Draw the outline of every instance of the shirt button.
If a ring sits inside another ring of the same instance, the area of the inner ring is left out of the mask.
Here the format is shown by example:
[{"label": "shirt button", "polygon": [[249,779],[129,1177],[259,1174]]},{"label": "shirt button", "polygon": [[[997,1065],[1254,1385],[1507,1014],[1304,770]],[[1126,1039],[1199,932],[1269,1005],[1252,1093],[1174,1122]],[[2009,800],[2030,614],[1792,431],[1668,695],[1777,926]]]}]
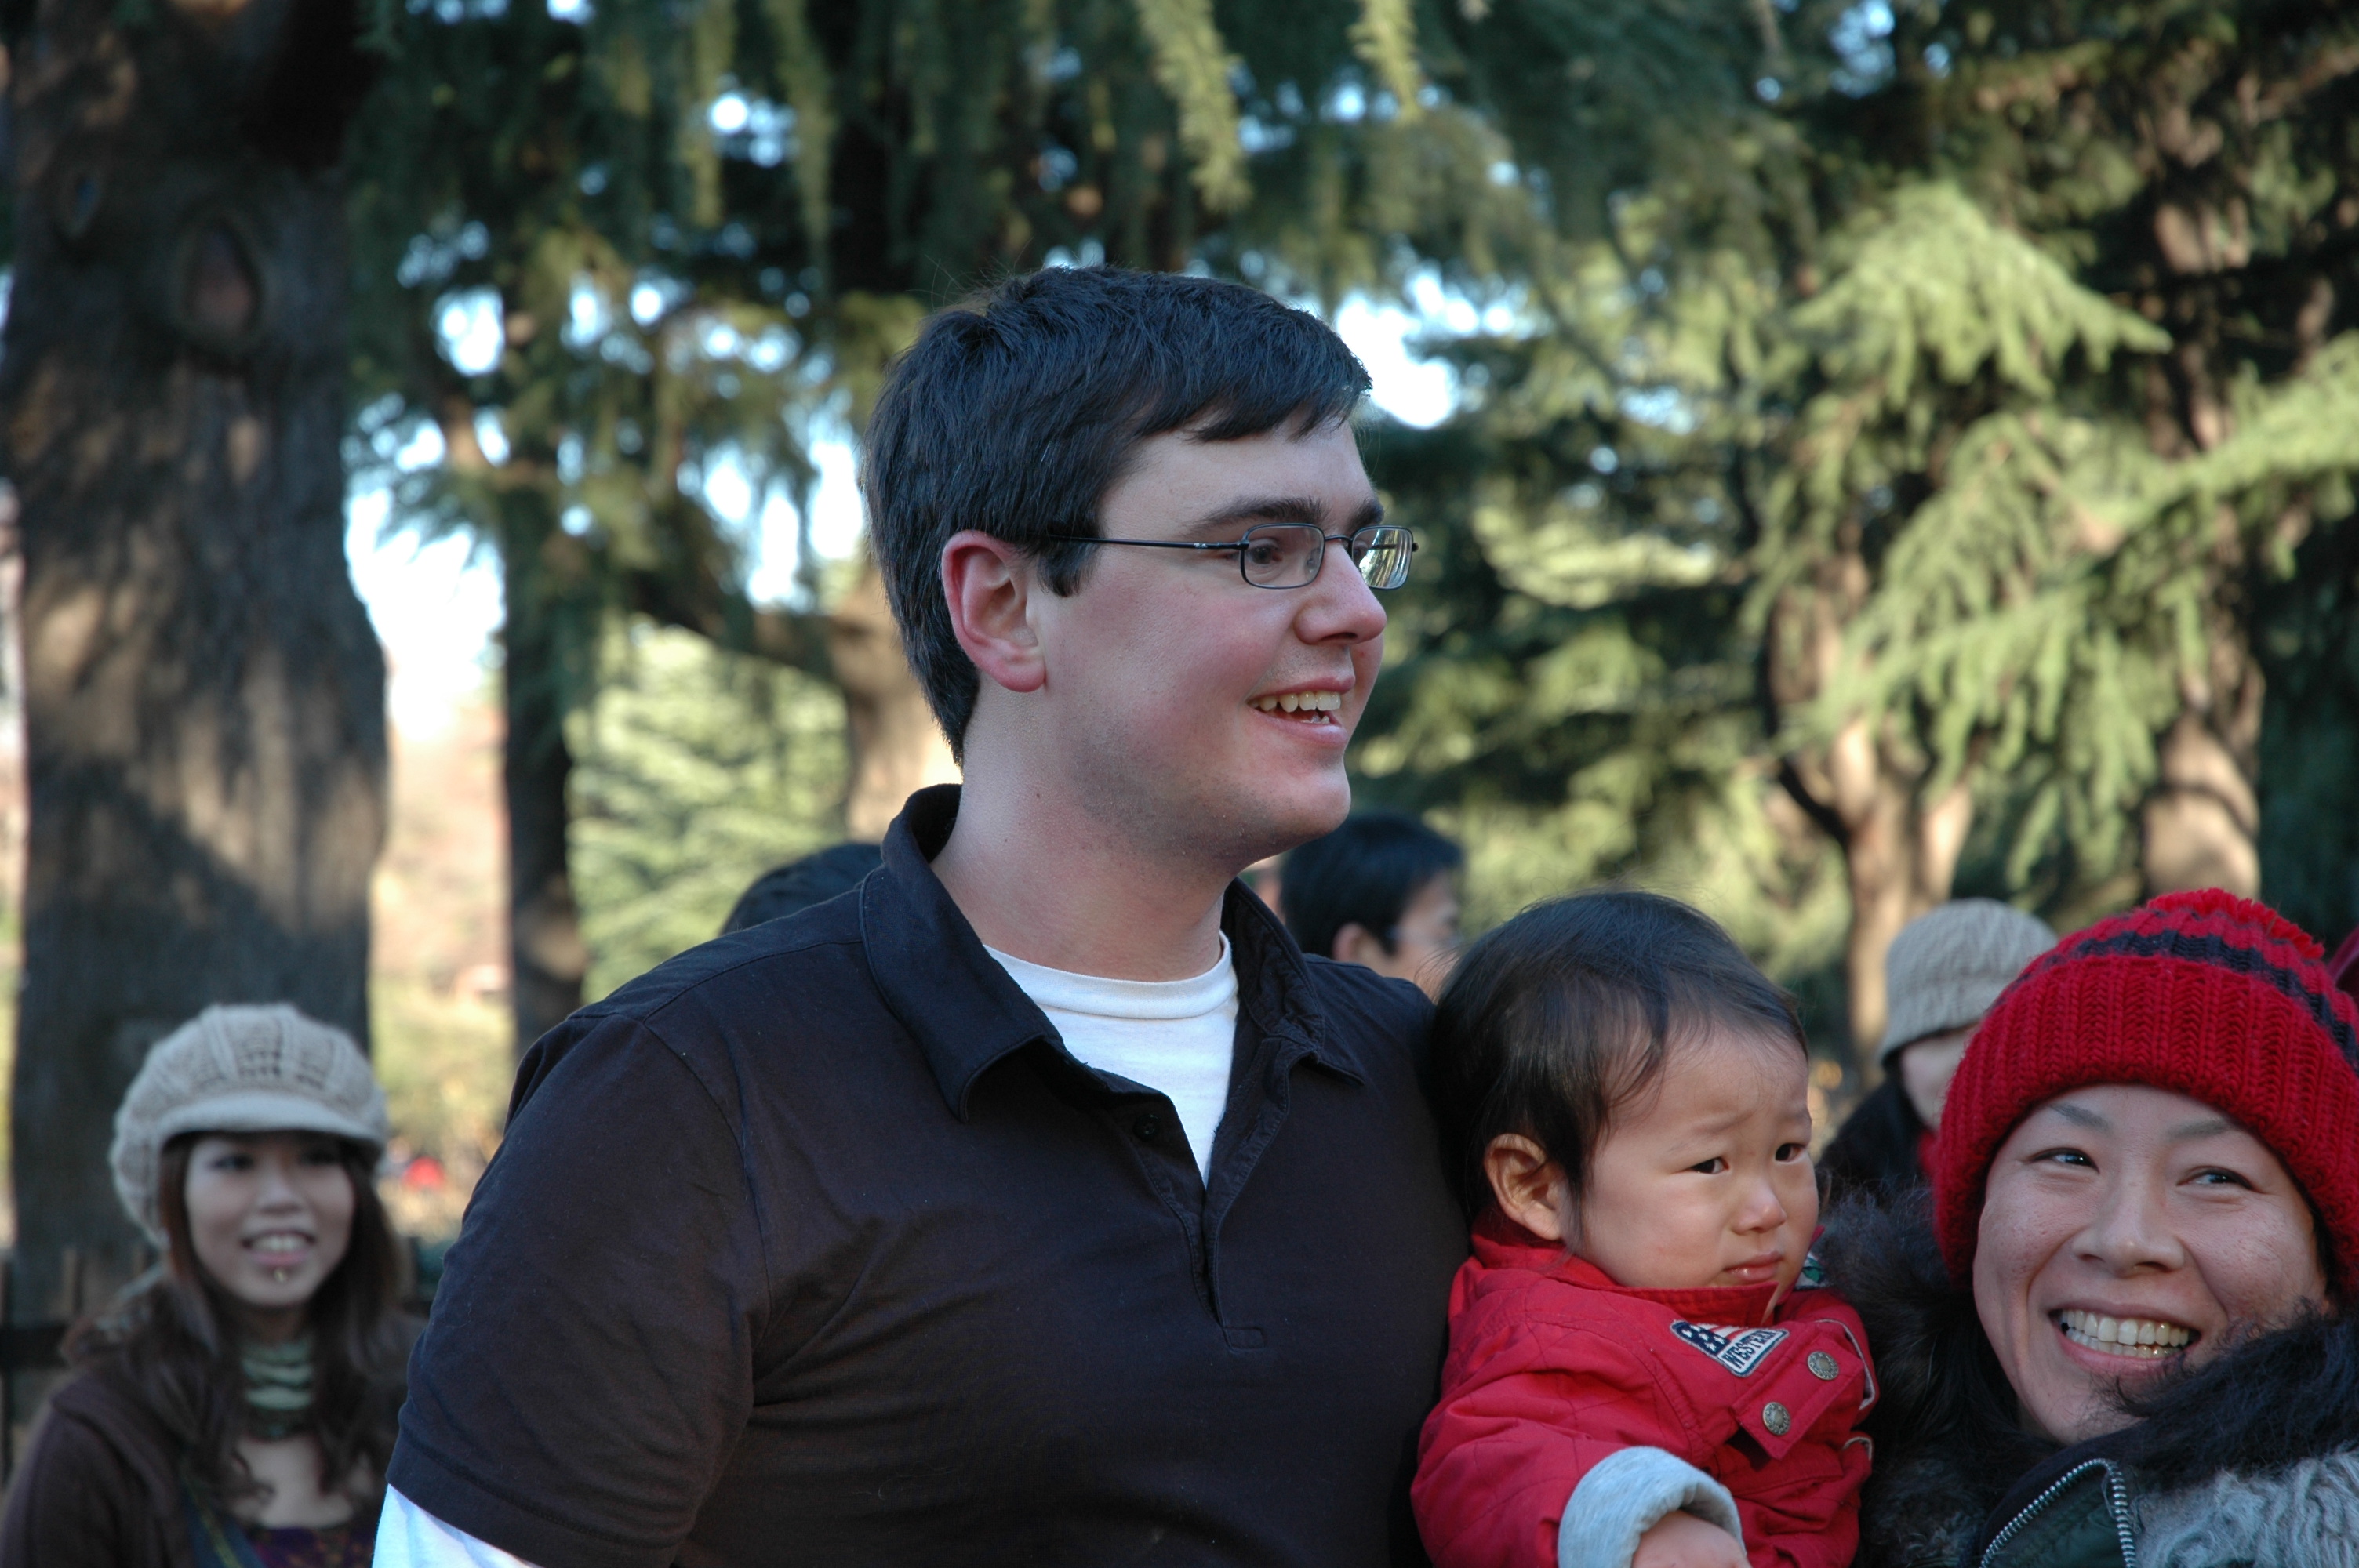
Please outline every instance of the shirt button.
[{"label": "shirt button", "polygon": [[1821,1380],[1832,1380],[1839,1376],[1840,1368],[1835,1358],[1826,1351],[1813,1351],[1807,1359],[1807,1365],[1810,1372]]},{"label": "shirt button", "polygon": [[1136,1137],[1142,1141],[1151,1141],[1158,1136],[1161,1130],[1161,1123],[1158,1117],[1151,1112],[1139,1117],[1133,1124],[1133,1130]]},{"label": "shirt button", "polygon": [[1773,1401],[1765,1405],[1762,1411],[1763,1425],[1772,1435],[1782,1436],[1788,1432],[1791,1422],[1790,1413],[1785,1406],[1777,1402]]}]

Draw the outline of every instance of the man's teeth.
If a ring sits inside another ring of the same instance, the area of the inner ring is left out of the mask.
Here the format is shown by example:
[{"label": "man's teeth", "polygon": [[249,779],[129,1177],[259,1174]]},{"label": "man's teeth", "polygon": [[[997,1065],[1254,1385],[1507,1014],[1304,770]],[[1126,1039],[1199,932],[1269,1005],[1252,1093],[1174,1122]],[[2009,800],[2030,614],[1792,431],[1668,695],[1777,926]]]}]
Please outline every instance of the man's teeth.
[{"label": "man's teeth", "polygon": [[2118,1319],[2077,1310],[2067,1310],[2059,1315],[2065,1336],[2078,1345],[2104,1353],[2134,1357],[2158,1357],[2174,1354],[2192,1342],[2194,1332],[2184,1326],[2158,1320]]},{"label": "man's teeth", "polygon": [[1313,690],[1259,697],[1253,699],[1251,705],[1266,712],[1339,712],[1343,705],[1343,694],[1335,691]]}]

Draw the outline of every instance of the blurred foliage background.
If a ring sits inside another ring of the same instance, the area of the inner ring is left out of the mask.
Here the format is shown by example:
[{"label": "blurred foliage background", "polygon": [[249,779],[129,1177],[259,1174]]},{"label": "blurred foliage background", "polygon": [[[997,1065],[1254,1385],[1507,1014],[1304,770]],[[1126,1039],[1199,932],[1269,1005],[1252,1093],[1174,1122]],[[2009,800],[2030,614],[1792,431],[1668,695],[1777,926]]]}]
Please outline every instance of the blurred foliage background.
[{"label": "blurred foliage background", "polygon": [[642,625],[619,633],[609,644],[609,665],[595,701],[575,717],[572,853],[592,959],[587,989],[595,997],[713,935],[755,874],[840,840],[846,768],[843,706],[823,683],[809,675],[728,653],[690,633]]},{"label": "blurred foliage background", "polygon": [[406,524],[475,530],[506,563],[508,717],[572,754],[571,850],[596,989],[704,933],[735,882],[830,833],[847,762],[813,618],[830,600],[814,579],[786,606],[749,601],[745,530],[704,490],[721,468],[809,505],[813,439],[858,427],[883,365],[924,312],[1009,269],[1096,261],[1231,275],[1330,313],[1355,297],[1419,309],[1461,391],[1455,415],[1429,431],[1369,418],[1371,465],[1427,548],[1396,610],[1387,675],[1353,754],[1365,799],[1422,809],[1467,840],[1478,921],[1562,888],[1632,877],[1704,903],[1813,1003],[1813,1025],[1837,1057],[1881,1028],[1881,948],[1901,922],[1955,892],[1996,894],[2071,925],[2169,885],[2256,888],[2330,940],[2359,920],[2359,835],[2347,806],[2359,743],[2354,528],[2359,24],[2332,5],[2043,0],[980,0],[410,1],[386,22],[385,70],[352,155],[359,462],[385,461],[430,427],[443,456],[398,475]]},{"label": "blurred foliage background", "polygon": [[[916,700],[853,679],[857,563],[825,573],[809,534],[819,446],[856,437],[885,367],[924,314],[1011,270],[1101,263],[1230,276],[1332,316],[1353,301],[1406,308],[1458,389],[1452,414],[1430,429],[1367,416],[1370,467],[1425,549],[1395,609],[1386,675],[1352,755],[1363,801],[1419,810],[1465,840],[1476,925],[1552,892],[1627,878],[1700,903],[1804,998],[1832,1076],[1851,1076],[1882,1027],[1882,950],[1905,920],[1954,893],[2002,896],[2069,927],[2166,887],[2218,883],[2261,893],[2330,942],[2359,921],[2359,527],[2352,520],[2359,420],[2359,17],[2291,0],[406,0],[358,13],[380,75],[349,143],[354,479],[394,488],[394,527],[469,535],[501,563],[501,751],[519,1031],[709,935],[745,881],[840,834],[882,709]],[[381,994],[386,1076],[422,1142],[486,1142],[495,1010],[451,1018]],[[783,601],[750,592],[754,520],[775,495],[804,520],[798,579]]]}]

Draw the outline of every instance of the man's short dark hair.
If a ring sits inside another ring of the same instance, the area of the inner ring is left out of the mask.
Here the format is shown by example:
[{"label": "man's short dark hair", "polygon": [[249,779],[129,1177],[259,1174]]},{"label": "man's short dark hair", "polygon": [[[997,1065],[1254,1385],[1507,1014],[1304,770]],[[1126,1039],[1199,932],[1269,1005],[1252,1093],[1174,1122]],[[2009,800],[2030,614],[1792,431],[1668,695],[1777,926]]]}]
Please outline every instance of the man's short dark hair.
[{"label": "man's short dark hair", "polygon": [[793,914],[848,892],[882,863],[881,849],[874,844],[845,841],[768,871],[749,885],[734,905],[720,933],[723,935]]},{"label": "man's short dark hair", "polygon": [[962,753],[981,677],[954,638],[940,580],[940,551],[952,534],[973,527],[1016,546],[1038,561],[1045,584],[1062,596],[1079,587],[1089,547],[1053,542],[1057,534],[1096,535],[1100,503],[1141,440],[1185,427],[1203,441],[1238,440],[1287,427],[1298,437],[1348,418],[1370,383],[1358,360],[1325,323],[1245,286],[1205,277],[1094,267],[1055,268],[1010,278],[929,319],[890,374],[868,427],[863,478],[872,543],[911,664],[955,753]]},{"label": "man's short dark hair", "polygon": [[1433,1099],[1446,1164],[1472,1220],[1494,1201],[1484,1168],[1484,1152],[1503,1133],[1530,1138],[1563,1170],[1576,1202],[1586,1187],[1593,1159],[1616,1111],[1658,1081],[1674,1040],[1690,1041],[1714,1027],[1789,1042],[1807,1057],[1808,1046],[1793,999],[1760,971],[1717,922],[1677,900],[1634,890],[1609,890],[1538,903],[1474,942],[1455,968],[1438,1002],[1432,1038]]},{"label": "man's short dark hair", "polygon": [[1330,833],[1293,850],[1284,861],[1278,894],[1286,923],[1305,953],[1332,957],[1337,934],[1347,925],[1357,924],[1374,935],[1387,955],[1394,952],[1395,932],[1410,902],[1437,877],[1459,871],[1464,860],[1459,847],[1413,816],[1393,811],[1354,815]]}]

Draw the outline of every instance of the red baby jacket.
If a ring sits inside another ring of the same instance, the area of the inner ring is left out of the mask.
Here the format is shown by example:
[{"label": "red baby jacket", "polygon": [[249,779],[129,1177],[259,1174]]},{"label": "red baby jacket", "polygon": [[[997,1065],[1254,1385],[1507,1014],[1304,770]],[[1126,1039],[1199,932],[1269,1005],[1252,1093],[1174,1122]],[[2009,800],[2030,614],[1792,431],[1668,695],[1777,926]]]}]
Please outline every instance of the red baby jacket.
[{"label": "red baby jacket", "polygon": [[1869,1442],[1854,1426],[1875,1396],[1863,1325],[1831,1289],[1798,1288],[1770,1311],[1774,1285],[1679,1291],[1629,1290],[1492,1211],[1474,1228],[1473,1254],[1454,1279],[1441,1400],[1424,1425],[1412,1497],[1422,1538],[1438,1568],[1557,1568],[1560,1522],[1578,1482],[1607,1454],[1640,1444],[1664,1450],[1711,1476],[1733,1494],[1753,1568],[1848,1568],[1857,1543],[1857,1495],[1869,1469]]}]

